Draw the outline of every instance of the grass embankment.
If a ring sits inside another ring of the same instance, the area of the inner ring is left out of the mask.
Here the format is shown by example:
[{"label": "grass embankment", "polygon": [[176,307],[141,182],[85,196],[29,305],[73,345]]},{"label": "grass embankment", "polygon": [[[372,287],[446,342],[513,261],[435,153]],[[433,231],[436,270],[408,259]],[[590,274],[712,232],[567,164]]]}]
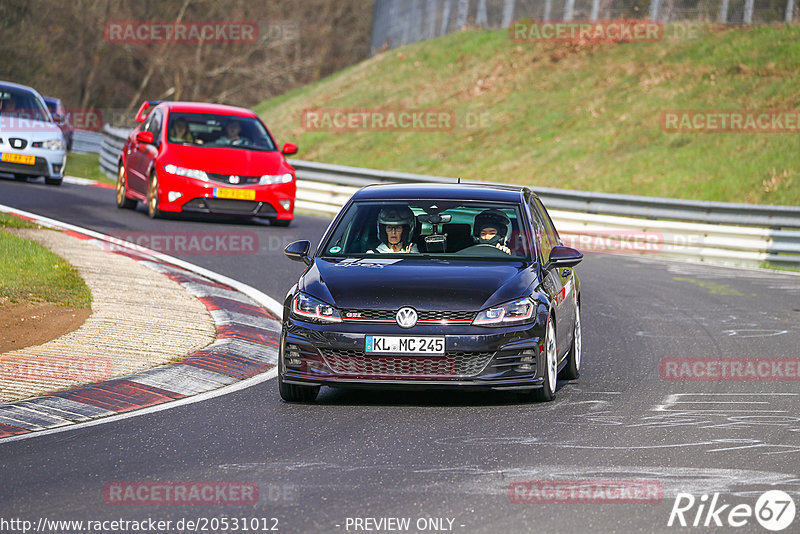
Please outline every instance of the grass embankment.
[{"label": "grass embankment", "polygon": [[66,174],[73,176],[81,177],[108,183],[114,184],[115,180],[108,177],[100,170],[98,154],[89,153],[87,154],[82,154],[68,153],[67,160]]},{"label": "grass embankment", "polygon": [[77,308],[91,308],[91,293],[76,269],[65,260],[34,241],[16,236],[2,230],[2,228],[33,228],[37,226],[15,217],[0,212],[0,304],[7,302],[29,302],[34,303],[43,302]]},{"label": "grass embankment", "polygon": [[[314,84],[259,104],[256,109],[280,142],[293,141],[300,145],[300,159],[408,172],[584,190],[708,200],[800,205],[800,153],[797,133],[665,133],[659,124],[662,112],[670,110],[800,110],[800,26],[761,26],[749,28],[706,28],[698,38],[644,43],[598,44],[514,43],[505,31],[467,31],[385,52]],[[304,108],[452,109],[459,125],[451,132],[324,132],[303,130],[301,115]]]}]

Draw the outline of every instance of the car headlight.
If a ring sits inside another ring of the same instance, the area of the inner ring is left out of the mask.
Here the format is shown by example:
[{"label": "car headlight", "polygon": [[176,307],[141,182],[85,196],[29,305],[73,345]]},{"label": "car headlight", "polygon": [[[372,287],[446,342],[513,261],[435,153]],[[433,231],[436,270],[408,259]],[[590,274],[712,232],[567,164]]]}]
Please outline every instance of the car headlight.
[{"label": "car headlight", "polygon": [[503,326],[511,324],[526,324],[534,321],[534,311],[536,306],[533,300],[529,296],[480,311],[477,315],[472,324],[479,326]]},{"label": "car headlight", "polygon": [[298,317],[312,322],[325,323],[338,323],[342,321],[339,311],[335,308],[318,299],[302,293],[298,293],[294,298],[292,304],[292,314]]},{"label": "car headlight", "polygon": [[289,183],[293,181],[294,177],[293,175],[289,173],[278,175],[262,175],[259,181],[259,185],[278,184]]},{"label": "car headlight", "polygon": [[51,150],[63,150],[63,142],[61,138],[55,138],[53,139],[49,139],[44,141],[40,141],[32,143],[32,146],[36,148],[43,148]]},{"label": "car headlight", "polygon": [[193,169],[189,169],[180,167],[170,164],[164,166],[164,170],[168,173],[172,174],[191,178],[204,181],[209,181],[208,176],[205,171]]}]

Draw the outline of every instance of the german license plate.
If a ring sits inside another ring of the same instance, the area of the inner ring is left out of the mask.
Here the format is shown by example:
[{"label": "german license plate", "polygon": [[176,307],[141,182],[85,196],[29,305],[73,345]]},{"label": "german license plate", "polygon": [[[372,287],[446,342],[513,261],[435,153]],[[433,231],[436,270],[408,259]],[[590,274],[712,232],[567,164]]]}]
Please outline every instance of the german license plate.
[{"label": "german license plate", "polygon": [[219,188],[215,188],[212,195],[216,198],[234,199],[245,200],[255,200],[255,190],[243,189]]},{"label": "german license plate", "polygon": [[425,336],[377,336],[367,335],[365,341],[365,352],[375,354],[422,354],[443,355],[445,351],[445,338],[441,336],[437,337]]},{"label": "german license plate", "polygon": [[31,165],[35,165],[35,156],[29,155],[10,153],[2,153],[0,159],[4,162]]}]

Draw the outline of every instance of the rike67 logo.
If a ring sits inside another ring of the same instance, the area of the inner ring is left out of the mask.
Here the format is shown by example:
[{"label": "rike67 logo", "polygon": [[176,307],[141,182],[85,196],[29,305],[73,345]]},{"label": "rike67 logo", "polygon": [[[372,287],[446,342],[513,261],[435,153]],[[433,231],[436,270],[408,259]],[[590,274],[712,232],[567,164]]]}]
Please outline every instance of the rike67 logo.
[{"label": "rike67 logo", "polygon": [[668,520],[667,526],[694,527],[742,527],[750,524],[753,517],[763,528],[774,532],[783,531],[793,524],[796,513],[795,503],[791,496],[785,492],[778,490],[770,490],[760,496],[753,507],[748,504],[742,503],[734,505],[720,503],[720,494],[715,492],[709,500],[709,495],[704,494],[698,498],[688,493],[678,493]]}]

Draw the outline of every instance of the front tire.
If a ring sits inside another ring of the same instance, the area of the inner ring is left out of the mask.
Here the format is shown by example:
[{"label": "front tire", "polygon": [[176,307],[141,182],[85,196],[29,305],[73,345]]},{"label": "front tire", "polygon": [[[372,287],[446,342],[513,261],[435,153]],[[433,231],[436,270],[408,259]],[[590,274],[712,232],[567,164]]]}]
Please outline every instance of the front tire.
[{"label": "front tire", "polygon": [[562,370],[559,376],[561,378],[571,380],[579,378],[582,353],[581,323],[580,320],[580,306],[576,308],[576,314],[573,339],[567,358],[567,364]]},{"label": "front tire", "polygon": [[161,210],[159,209],[158,190],[158,184],[157,175],[154,171],[151,175],[150,181],[148,186],[147,203],[148,215],[152,220],[161,217]]},{"label": "front tire", "polygon": [[533,395],[534,399],[540,402],[548,402],[554,400],[557,380],[557,370],[558,364],[555,331],[552,316],[548,320],[546,332],[544,362],[544,370],[543,374],[544,382],[543,386],[539,389],[534,390]]},{"label": "front tire", "polygon": [[119,209],[132,209],[136,207],[137,202],[134,200],[127,197],[127,190],[125,182],[125,170],[123,165],[120,165],[118,169],[118,174],[116,188],[116,204]]},{"label": "front tire", "polygon": [[320,386],[304,386],[285,383],[279,375],[278,377],[279,390],[282,400],[289,402],[314,402],[320,390]]}]

